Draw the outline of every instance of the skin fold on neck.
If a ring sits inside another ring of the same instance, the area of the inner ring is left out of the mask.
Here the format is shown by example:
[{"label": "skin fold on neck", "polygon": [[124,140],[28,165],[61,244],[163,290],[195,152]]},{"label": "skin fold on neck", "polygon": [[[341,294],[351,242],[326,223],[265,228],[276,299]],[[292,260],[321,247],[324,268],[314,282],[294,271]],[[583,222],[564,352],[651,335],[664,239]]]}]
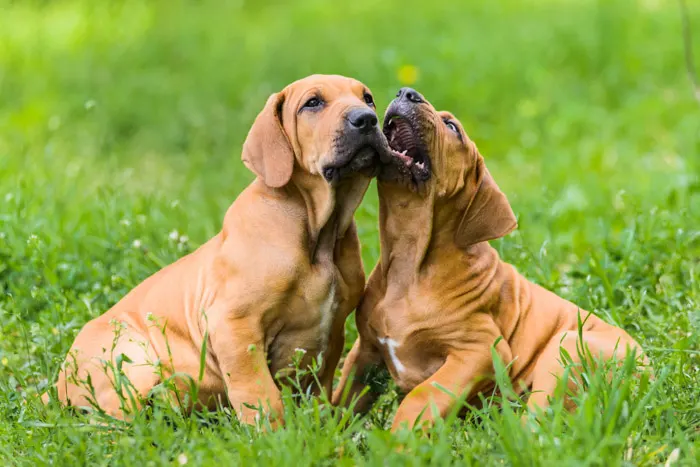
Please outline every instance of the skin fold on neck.
[{"label": "skin fold on neck", "polygon": [[[387,269],[391,264],[401,263],[401,270],[416,274],[431,262],[431,257],[437,251],[468,256],[484,250],[479,243],[466,248],[460,248],[455,244],[454,239],[464,210],[469,203],[464,190],[451,197],[438,198],[434,187],[428,187],[424,194],[416,193],[398,185],[378,182],[380,238],[382,249],[382,261]],[[482,241],[483,246],[488,244]]]},{"label": "skin fold on neck", "polygon": [[304,172],[295,172],[285,190],[290,197],[299,201],[305,206],[307,218],[308,250],[311,264],[315,263],[329,255],[331,260],[337,239],[342,238],[350,225],[355,211],[358,207],[369,185],[370,178],[354,174],[343,180],[339,181],[337,185],[333,186],[314,176]]}]

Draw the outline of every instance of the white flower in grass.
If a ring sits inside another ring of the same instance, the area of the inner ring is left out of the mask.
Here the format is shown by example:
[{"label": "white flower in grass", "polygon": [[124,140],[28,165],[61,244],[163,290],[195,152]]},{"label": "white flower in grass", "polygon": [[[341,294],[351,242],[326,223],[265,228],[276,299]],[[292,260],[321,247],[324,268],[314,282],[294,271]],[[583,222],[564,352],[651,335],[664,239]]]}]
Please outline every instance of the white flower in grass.
[{"label": "white flower in grass", "polygon": [[663,466],[668,467],[674,463],[677,462],[680,456],[680,450],[679,448],[675,448],[670,454],[665,464]]},{"label": "white flower in grass", "polygon": [[179,236],[179,234],[177,230],[174,230],[170,232],[169,237],[171,240],[176,241],[178,240]]},{"label": "white flower in grass", "polygon": [[138,239],[137,239],[132,242],[132,246],[137,249],[140,249],[142,245],[142,242]]},{"label": "white flower in grass", "polygon": [[188,462],[188,458],[186,454],[182,453],[179,456],[178,454],[177,460],[179,465],[186,465]]},{"label": "white flower in grass", "polygon": [[183,244],[186,244],[189,240],[188,236],[184,235],[183,235],[179,237],[179,242]]},{"label": "white flower in grass", "polygon": [[128,219],[125,218],[120,221],[120,224],[126,227],[129,227],[131,225],[131,221]]}]

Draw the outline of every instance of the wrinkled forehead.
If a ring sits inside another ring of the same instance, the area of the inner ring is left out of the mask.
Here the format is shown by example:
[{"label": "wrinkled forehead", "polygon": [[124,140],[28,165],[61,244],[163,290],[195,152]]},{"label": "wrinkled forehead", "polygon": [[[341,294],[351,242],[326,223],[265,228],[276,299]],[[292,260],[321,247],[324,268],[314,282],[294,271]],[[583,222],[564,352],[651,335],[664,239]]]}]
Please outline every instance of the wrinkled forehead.
[{"label": "wrinkled forehead", "polygon": [[362,83],[354,79],[338,75],[313,75],[297,81],[289,85],[287,89],[289,100],[297,104],[304,99],[316,96],[321,97],[328,102],[339,98],[354,96],[362,100],[364,94],[369,92],[369,89]]}]

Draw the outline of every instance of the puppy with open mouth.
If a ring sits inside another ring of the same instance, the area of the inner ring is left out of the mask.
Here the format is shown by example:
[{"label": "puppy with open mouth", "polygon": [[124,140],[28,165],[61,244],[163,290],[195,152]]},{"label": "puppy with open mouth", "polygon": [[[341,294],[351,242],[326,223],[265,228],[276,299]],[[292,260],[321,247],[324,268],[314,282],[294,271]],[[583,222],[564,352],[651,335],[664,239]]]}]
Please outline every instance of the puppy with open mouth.
[{"label": "puppy with open mouth", "polygon": [[[355,318],[359,336],[344,364],[340,383],[333,395],[334,404],[350,401],[365,388],[365,382],[377,366],[386,367],[405,396],[393,420],[392,429],[445,416],[456,404],[455,396],[466,396],[467,401],[493,388],[492,345],[506,364],[517,389],[530,388],[529,409],[546,407],[564,370],[559,361],[561,346],[577,361],[578,321],[583,321],[583,343],[594,357],[623,359],[628,352],[642,353],[638,344],[625,332],[522,277],[514,267],[502,261],[487,241],[505,236],[518,226],[508,201],[494,181],[474,143],[470,140],[459,121],[449,112],[439,112],[415,90],[404,87],[389,107],[385,115],[384,132],[392,150],[383,161],[378,179],[381,257],[371,276]],[[355,405],[358,411],[366,411],[377,395],[369,391]]]}]

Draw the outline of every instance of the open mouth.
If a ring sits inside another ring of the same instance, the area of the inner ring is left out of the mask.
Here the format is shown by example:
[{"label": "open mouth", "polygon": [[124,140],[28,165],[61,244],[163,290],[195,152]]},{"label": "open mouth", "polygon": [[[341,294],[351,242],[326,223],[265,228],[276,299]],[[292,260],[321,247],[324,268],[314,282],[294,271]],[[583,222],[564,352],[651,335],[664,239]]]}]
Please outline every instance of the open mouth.
[{"label": "open mouth", "polygon": [[409,120],[399,115],[388,115],[386,119],[383,130],[389,145],[390,151],[394,164],[403,178],[407,178],[416,185],[420,185],[430,178],[430,160],[424,147],[422,139]]}]

